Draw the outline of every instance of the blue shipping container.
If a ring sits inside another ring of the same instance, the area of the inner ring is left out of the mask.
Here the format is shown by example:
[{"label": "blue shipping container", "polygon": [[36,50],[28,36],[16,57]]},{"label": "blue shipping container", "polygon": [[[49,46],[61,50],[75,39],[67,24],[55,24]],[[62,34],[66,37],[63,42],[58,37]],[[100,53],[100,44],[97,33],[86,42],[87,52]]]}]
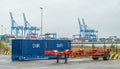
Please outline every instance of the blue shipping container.
[{"label": "blue shipping container", "polygon": [[24,39],[16,39],[12,40],[12,61],[17,60],[28,60],[35,59],[46,58],[47,57],[48,58],[52,56],[45,56],[44,53],[45,50],[54,50],[63,51],[67,49],[71,49],[71,41],[69,40],[38,40]]}]

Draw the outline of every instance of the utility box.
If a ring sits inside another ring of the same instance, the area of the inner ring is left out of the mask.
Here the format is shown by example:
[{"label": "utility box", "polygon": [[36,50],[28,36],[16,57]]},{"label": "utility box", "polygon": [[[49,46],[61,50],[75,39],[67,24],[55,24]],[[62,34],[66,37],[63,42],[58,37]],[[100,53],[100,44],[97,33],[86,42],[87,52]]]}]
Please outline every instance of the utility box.
[{"label": "utility box", "polygon": [[[31,60],[43,58],[50,58],[51,56],[46,56],[44,55],[44,51],[47,50],[54,50],[63,51],[67,49],[69,49],[70,51],[71,47],[71,41],[69,40],[40,40],[36,39],[38,40],[28,39],[16,39],[12,40],[12,61],[19,60]],[[53,57],[54,57],[56,56],[52,56]]]}]

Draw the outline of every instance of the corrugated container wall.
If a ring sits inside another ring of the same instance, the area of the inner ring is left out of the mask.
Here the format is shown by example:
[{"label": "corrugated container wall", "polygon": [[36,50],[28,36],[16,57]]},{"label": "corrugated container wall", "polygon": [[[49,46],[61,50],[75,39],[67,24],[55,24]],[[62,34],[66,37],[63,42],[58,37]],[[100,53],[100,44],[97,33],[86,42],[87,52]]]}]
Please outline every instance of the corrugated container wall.
[{"label": "corrugated container wall", "polygon": [[[63,51],[67,49],[71,49],[71,41],[69,40],[38,40],[24,39],[16,39],[12,40],[12,58],[13,62],[15,60],[29,60],[34,59],[45,58],[46,56],[44,55],[44,51],[47,50],[54,50]],[[48,57],[50,56],[47,56],[47,58]]]},{"label": "corrugated container wall", "polygon": [[46,50],[54,50],[63,51],[67,49],[71,50],[69,49],[71,49],[71,41],[69,40],[48,40],[47,42],[47,46]]}]

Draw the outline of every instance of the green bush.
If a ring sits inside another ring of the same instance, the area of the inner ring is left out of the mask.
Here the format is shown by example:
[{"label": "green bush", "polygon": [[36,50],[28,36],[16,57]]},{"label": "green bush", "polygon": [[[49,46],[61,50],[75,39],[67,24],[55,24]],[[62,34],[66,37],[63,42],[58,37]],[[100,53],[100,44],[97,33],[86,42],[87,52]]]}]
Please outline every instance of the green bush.
[{"label": "green bush", "polygon": [[1,41],[0,42],[0,50],[3,49],[5,51],[11,51],[11,48],[8,46],[7,45],[5,42]]}]

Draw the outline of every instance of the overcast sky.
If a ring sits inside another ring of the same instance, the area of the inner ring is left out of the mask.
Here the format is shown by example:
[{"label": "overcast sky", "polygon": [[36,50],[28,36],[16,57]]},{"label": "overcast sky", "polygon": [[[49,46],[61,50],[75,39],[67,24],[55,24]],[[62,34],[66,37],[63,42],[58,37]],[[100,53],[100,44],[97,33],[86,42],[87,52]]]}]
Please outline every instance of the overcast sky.
[{"label": "overcast sky", "polygon": [[[9,12],[12,12],[15,20],[19,25],[24,25],[24,23],[22,13],[24,12],[27,18],[27,19],[31,25],[40,27],[41,19],[41,12],[40,7],[43,7],[43,28],[43,33],[50,32],[55,32],[57,33],[59,37],[72,37],[73,34],[79,34],[79,28],[77,18],[84,18],[86,23],[91,29],[95,29],[99,31],[98,36],[100,37],[104,37],[115,36],[113,35],[120,37],[120,0],[0,0],[0,25],[3,25],[4,27],[4,34],[5,32],[9,34],[10,32],[11,23],[10,19]],[[6,32],[5,30],[6,27]],[[0,30],[1,32],[1,28]]]}]

